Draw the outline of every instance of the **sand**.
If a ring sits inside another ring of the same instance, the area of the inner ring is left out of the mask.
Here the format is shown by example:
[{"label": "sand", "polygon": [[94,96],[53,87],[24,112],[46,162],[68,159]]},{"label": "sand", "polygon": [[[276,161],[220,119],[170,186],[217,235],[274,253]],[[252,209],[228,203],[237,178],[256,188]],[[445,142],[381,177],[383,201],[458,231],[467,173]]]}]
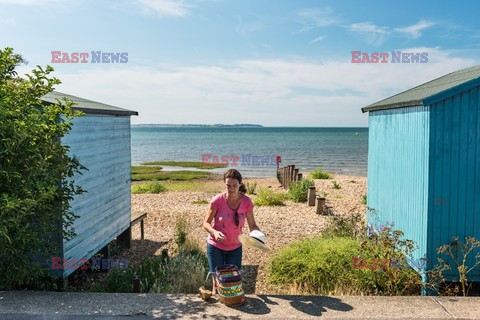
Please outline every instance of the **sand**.
[{"label": "sand", "polygon": [[[186,214],[188,235],[206,245],[207,232],[202,228],[203,220],[209,204],[193,204],[194,201],[203,199],[209,201],[215,194],[197,192],[167,192],[159,194],[132,194],[132,211],[138,211],[147,212],[148,216],[145,222],[145,240],[140,240],[140,234],[139,225],[134,226],[132,233],[133,240],[131,249],[121,254],[130,260],[130,264],[139,263],[143,258],[155,255],[161,255],[161,251],[167,247],[170,254],[175,254],[176,246],[174,239],[176,220],[179,214]],[[269,253],[248,248],[244,248],[243,256],[244,286],[246,293],[264,294],[274,292],[272,288],[266,283],[266,275],[269,259],[282,247],[296,240],[320,234],[328,217],[316,214],[315,207],[310,207],[305,203],[294,203],[288,200],[285,206],[254,207],[254,213],[257,224],[267,237],[266,244],[273,250]],[[327,180],[315,180],[317,194],[326,197],[326,203],[335,214],[346,214],[350,212],[366,213],[366,207],[362,203],[362,198],[366,193],[366,177],[334,175],[333,179]],[[249,179],[248,182],[257,182],[257,188],[270,188],[279,192],[285,192],[281,187],[276,179]],[[205,181],[205,190],[216,188],[222,192],[226,189],[220,177],[212,181]],[[333,189],[333,181],[337,182],[341,188]],[[249,233],[248,228],[245,223],[244,233]]]}]

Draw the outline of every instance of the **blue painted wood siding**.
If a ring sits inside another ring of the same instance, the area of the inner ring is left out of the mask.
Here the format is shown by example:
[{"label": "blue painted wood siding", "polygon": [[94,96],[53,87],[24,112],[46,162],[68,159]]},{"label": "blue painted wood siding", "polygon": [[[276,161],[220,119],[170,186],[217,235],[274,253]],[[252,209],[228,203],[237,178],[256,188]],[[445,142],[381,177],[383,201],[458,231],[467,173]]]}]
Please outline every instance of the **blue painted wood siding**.
[{"label": "blue painted wood siding", "polygon": [[[130,127],[130,117],[94,115],[88,115],[73,120],[73,127],[71,133],[62,139],[63,144],[71,146],[70,154],[76,155],[82,165],[89,169],[82,175],[76,176],[74,180],[88,192],[77,196],[72,203],[72,211],[80,217],[76,219],[74,226],[77,236],[71,240],[63,243],[63,258],[68,259],[88,259],[129,227],[131,214],[130,182],[131,166]],[[64,277],[68,276],[74,270],[64,270]]]},{"label": "blue painted wood siding", "polygon": [[[436,261],[436,249],[442,245],[450,243],[453,236],[458,236],[461,241],[466,237],[473,236],[480,240],[480,140],[479,93],[478,87],[455,95],[431,105],[430,178],[429,211],[429,260]],[[480,270],[476,269],[468,280],[480,281]],[[467,261],[471,267],[473,263],[473,256]],[[455,274],[453,270],[448,275]]]},{"label": "blue painted wood siding", "polygon": [[367,217],[369,225],[378,227],[394,221],[394,228],[403,231],[406,239],[415,240],[419,248],[414,254],[414,258],[425,258],[427,247],[428,181],[428,169],[429,153],[428,149],[429,137],[429,107],[419,106],[370,112],[369,117],[368,181],[367,200],[367,207],[373,210],[368,210]]}]

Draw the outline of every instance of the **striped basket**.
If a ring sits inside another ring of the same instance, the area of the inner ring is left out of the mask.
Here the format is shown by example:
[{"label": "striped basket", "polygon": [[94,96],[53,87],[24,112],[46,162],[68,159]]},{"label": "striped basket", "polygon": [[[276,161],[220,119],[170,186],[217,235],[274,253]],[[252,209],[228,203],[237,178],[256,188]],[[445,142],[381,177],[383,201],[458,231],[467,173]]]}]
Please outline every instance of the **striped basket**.
[{"label": "striped basket", "polygon": [[223,304],[230,307],[239,306],[245,303],[245,296],[242,285],[242,277],[240,272],[236,266],[232,265],[221,265],[216,268],[217,288],[220,299]]}]

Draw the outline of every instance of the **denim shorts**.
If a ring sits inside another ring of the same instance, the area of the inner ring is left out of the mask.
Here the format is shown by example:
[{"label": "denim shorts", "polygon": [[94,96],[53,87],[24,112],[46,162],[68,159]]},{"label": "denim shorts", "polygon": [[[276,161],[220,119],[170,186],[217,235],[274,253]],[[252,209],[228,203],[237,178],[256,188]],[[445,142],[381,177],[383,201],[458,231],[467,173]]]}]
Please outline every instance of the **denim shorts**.
[{"label": "denim shorts", "polygon": [[220,265],[228,264],[232,264],[238,267],[239,270],[241,270],[242,258],[242,246],[233,250],[229,251],[222,250],[212,245],[207,243],[207,255],[209,263],[210,271],[209,269],[209,274],[215,274],[215,268]]}]

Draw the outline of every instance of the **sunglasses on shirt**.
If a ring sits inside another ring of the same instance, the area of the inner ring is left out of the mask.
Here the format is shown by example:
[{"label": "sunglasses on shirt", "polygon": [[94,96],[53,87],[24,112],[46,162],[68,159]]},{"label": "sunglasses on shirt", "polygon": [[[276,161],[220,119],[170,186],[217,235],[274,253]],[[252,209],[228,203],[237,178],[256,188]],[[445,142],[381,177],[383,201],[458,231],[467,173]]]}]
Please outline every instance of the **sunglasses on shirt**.
[{"label": "sunglasses on shirt", "polygon": [[235,211],[234,218],[234,222],[237,228],[239,225],[239,215],[237,211]]}]

